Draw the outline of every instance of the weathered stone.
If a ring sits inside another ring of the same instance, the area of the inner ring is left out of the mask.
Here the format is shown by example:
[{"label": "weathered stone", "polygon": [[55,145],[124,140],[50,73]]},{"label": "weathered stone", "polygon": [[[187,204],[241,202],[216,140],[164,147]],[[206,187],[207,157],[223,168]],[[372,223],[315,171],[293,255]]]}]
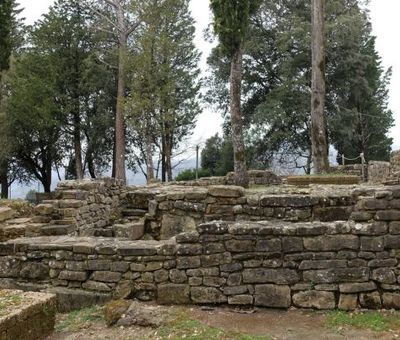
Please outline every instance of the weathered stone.
[{"label": "weathered stone", "polygon": [[372,271],[372,279],[381,283],[390,284],[397,282],[396,277],[393,271],[394,270],[392,270],[388,268],[379,268]]},{"label": "weathered stone", "polygon": [[187,276],[185,272],[186,271],[181,270],[173,269],[169,272],[169,277],[171,282],[174,283],[186,283],[187,281]]},{"label": "weathered stone", "polygon": [[291,295],[289,286],[267,285],[255,285],[255,305],[259,306],[275,308],[286,308],[290,307],[291,303]]},{"label": "weathered stone", "polygon": [[61,271],[59,276],[59,280],[75,281],[79,281],[82,282],[87,280],[87,272],[71,271]]},{"label": "weathered stone", "polygon": [[313,251],[335,251],[348,249],[353,250],[357,250],[359,247],[359,240],[357,236],[347,235],[337,235],[333,236],[329,235],[327,236],[322,236],[311,238],[304,238],[304,245],[305,249]]},{"label": "weathered stone", "polygon": [[95,271],[92,275],[92,279],[95,281],[114,283],[112,282],[118,282],[121,278],[121,273],[106,271]]},{"label": "weathered stone", "polygon": [[366,222],[371,220],[372,218],[373,220],[373,216],[371,213],[364,211],[355,211],[357,212],[352,212],[350,216],[350,219],[357,222]]},{"label": "weathered stone", "polygon": [[114,300],[116,301],[112,301],[105,305],[103,310],[104,314],[104,318],[108,326],[111,326],[117,323],[118,321],[122,316],[128,309],[131,304],[131,302],[126,300]]},{"label": "weathered stone", "polygon": [[267,240],[261,240],[257,241],[256,247],[256,251],[267,252],[280,252],[281,250],[281,241],[278,239],[271,239]]},{"label": "weathered stone", "polygon": [[158,285],[157,296],[157,302],[161,304],[186,304],[190,303],[190,288],[188,285],[180,284],[164,284]]},{"label": "weathered stone", "polygon": [[193,256],[191,257],[181,257],[177,258],[177,268],[180,269],[185,269],[196,268],[200,267],[201,263],[200,258],[199,256]]},{"label": "weathered stone", "polygon": [[110,270],[110,261],[106,260],[89,260],[87,263],[87,269],[91,271],[106,271]]},{"label": "weathered stone", "polygon": [[245,192],[244,188],[236,186],[223,186],[220,185],[216,186],[210,186],[208,190],[208,194],[214,197],[229,197],[236,198],[244,196]]},{"label": "weathered stone", "polygon": [[235,296],[229,296],[228,299],[228,304],[233,305],[252,305],[253,303],[253,296],[251,295],[237,295]]},{"label": "weathered stone", "polygon": [[101,282],[91,281],[87,281],[82,283],[82,288],[93,291],[108,292],[112,291],[111,290],[111,288],[106,284]]},{"label": "weathered stone", "polygon": [[15,212],[10,208],[6,207],[0,207],[0,222],[2,222],[11,219],[15,216]]},{"label": "weathered stone", "polygon": [[291,253],[303,251],[303,239],[299,237],[286,237],[282,238],[282,251],[285,253]]},{"label": "weathered stone", "polygon": [[375,216],[376,220],[387,221],[400,221],[400,211],[396,210],[383,210],[381,211],[377,211],[376,215]]},{"label": "weathered stone", "polygon": [[394,267],[396,266],[398,262],[397,260],[393,258],[388,258],[390,259],[377,259],[371,260],[368,264],[369,267],[377,268],[382,267]]},{"label": "weathered stone", "polygon": [[396,310],[400,309],[400,294],[398,293],[388,293],[386,292],[382,294],[383,304],[384,308],[389,309],[396,309]]},{"label": "weathered stone", "polygon": [[381,298],[379,293],[377,292],[374,292],[370,293],[361,293],[359,297],[361,307],[369,309],[380,309],[382,306]]},{"label": "weathered stone", "polygon": [[231,252],[249,252],[254,251],[255,247],[255,242],[251,240],[230,240],[225,243],[225,245],[227,250]]},{"label": "weathered stone", "polygon": [[358,308],[358,295],[356,294],[340,294],[339,302],[338,307],[339,309],[347,311],[352,311]]},{"label": "weathered stone", "polygon": [[364,282],[362,283],[347,283],[341,284],[339,285],[339,289],[341,293],[345,293],[347,294],[372,291],[377,289],[376,283],[372,282]]},{"label": "weathered stone", "polygon": [[318,260],[314,261],[307,260],[303,261],[302,261],[299,267],[300,270],[318,269],[339,268],[343,268],[347,267],[347,261],[345,260]]},{"label": "weathered stone", "polygon": [[224,295],[239,295],[248,293],[248,286],[243,286],[243,285],[241,286],[236,286],[224,287],[223,291]]},{"label": "weathered stone", "polygon": [[384,241],[385,249],[400,249],[400,235],[388,235],[384,236]]},{"label": "weathered stone", "polygon": [[186,215],[182,216],[178,215],[164,214],[162,218],[161,230],[160,231],[160,239],[165,240],[169,239],[174,236],[179,234],[185,232],[195,231],[196,227],[196,223],[194,218]]},{"label": "weathered stone", "polygon": [[198,255],[202,254],[202,245],[198,244],[181,244],[177,246],[177,254],[185,256]]},{"label": "weathered stone", "polygon": [[335,298],[334,293],[330,292],[318,291],[310,290],[312,291],[306,291],[297,293],[293,295],[293,304],[298,307],[303,308],[313,308],[321,310],[326,309],[335,309]]},{"label": "weathered stone", "polygon": [[31,279],[41,280],[45,279],[50,276],[49,275],[49,267],[43,263],[38,263],[34,262],[36,263],[29,263],[23,266],[21,270],[20,274],[22,278]]},{"label": "weathered stone", "polygon": [[369,277],[369,268],[338,268],[334,269],[318,270],[303,271],[303,279],[305,282],[322,283],[334,283],[357,282],[363,282],[368,281]]},{"label": "weathered stone", "polygon": [[389,225],[389,230],[391,234],[395,234],[396,235],[400,234],[400,222],[398,221],[394,221],[396,222],[390,222]]},{"label": "weathered stone", "polygon": [[383,251],[384,247],[384,238],[382,237],[361,237],[360,240],[361,245],[360,246],[361,251]]},{"label": "weathered stone", "polygon": [[213,234],[220,235],[228,232],[228,223],[221,221],[215,221],[213,222],[212,222],[201,224],[197,227],[197,231],[201,234]]},{"label": "weathered stone", "polygon": [[368,235],[375,236],[384,235],[386,232],[387,234],[388,226],[386,222],[374,222],[365,224],[357,223],[352,227],[352,231],[354,234],[361,235]]},{"label": "weathered stone", "polygon": [[198,242],[199,238],[199,233],[196,231],[191,231],[193,232],[188,232],[180,234],[176,236],[176,242],[179,243],[194,243]]},{"label": "weathered stone", "polygon": [[192,302],[197,303],[214,304],[223,303],[227,302],[227,298],[219,289],[211,287],[191,287],[190,291],[191,295],[191,298]]},{"label": "weathered stone", "polygon": [[300,279],[298,274],[296,271],[288,269],[269,269],[258,268],[254,269],[245,269],[243,272],[243,283],[266,283],[287,284],[292,284],[297,283]]}]

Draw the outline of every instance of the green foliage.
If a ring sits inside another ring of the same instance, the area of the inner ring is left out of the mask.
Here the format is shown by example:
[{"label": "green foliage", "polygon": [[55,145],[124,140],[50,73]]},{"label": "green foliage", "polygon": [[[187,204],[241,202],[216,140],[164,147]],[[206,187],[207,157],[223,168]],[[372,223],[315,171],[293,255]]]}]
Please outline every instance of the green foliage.
[{"label": "green foliage", "polygon": [[346,326],[350,326],[362,329],[366,329],[381,332],[387,331],[391,329],[397,329],[400,327],[399,314],[396,312],[392,313],[378,312],[373,311],[363,312],[349,313],[341,311],[330,312],[327,318],[326,322],[328,327],[336,329],[340,327]]},{"label": "green foliage", "polygon": [[[193,42],[195,34],[194,20],[189,12],[189,0],[164,0],[153,2],[141,2],[137,4],[138,10],[143,13],[141,27],[134,33],[135,47],[129,59],[129,82],[130,91],[126,105],[132,144],[141,154],[134,159],[140,167],[145,161],[146,144],[151,144],[150,148],[154,153],[157,148],[167,163],[171,162],[172,154],[191,133],[195,125],[196,119],[200,112],[199,101],[199,92],[200,88],[198,63],[200,55]],[[167,171],[166,167],[171,168],[171,164],[165,164],[162,170],[163,174]]]},{"label": "green foliage", "polygon": [[[196,170],[194,169],[188,169],[179,173],[175,180],[179,182],[180,181],[188,181],[195,180],[196,178]],[[212,175],[208,169],[200,168],[198,171],[198,177],[201,178],[205,177],[209,177]]]},{"label": "green foliage", "polygon": [[202,168],[207,169],[212,176],[225,176],[229,172],[234,171],[234,160],[233,147],[231,139],[227,137],[223,139],[217,134],[207,140],[204,148],[201,153],[201,164]]},{"label": "green foliage", "polygon": [[242,45],[243,41],[247,36],[250,20],[252,16],[256,13],[261,3],[261,0],[210,0],[210,6],[214,15],[214,32],[218,35],[221,48],[226,53],[228,57],[232,57],[237,50]]},{"label": "green foliage", "polygon": [[37,191],[32,189],[31,191],[30,189],[26,195],[25,200],[32,204],[35,203],[36,203],[36,195]]},{"label": "green foliage", "polygon": [[[247,142],[254,151],[250,162],[267,166],[273,159],[286,164],[290,159],[294,167],[309,169],[310,151],[309,127],[310,123],[311,45],[311,14],[310,1],[305,0],[293,1],[272,1],[264,0],[259,10],[251,20],[244,50],[243,93],[243,103],[244,121],[247,126]],[[349,158],[364,152],[368,160],[377,159],[386,159],[392,142],[387,133],[392,125],[392,114],[387,107],[389,74],[385,74],[376,51],[367,14],[362,8],[357,0],[334,0],[326,2],[327,60],[326,72],[327,82],[327,112],[330,140],[340,153],[344,152]],[[217,47],[208,60],[213,72],[211,78],[206,82],[210,85],[207,100],[226,113],[228,106],[229,61]]]}]

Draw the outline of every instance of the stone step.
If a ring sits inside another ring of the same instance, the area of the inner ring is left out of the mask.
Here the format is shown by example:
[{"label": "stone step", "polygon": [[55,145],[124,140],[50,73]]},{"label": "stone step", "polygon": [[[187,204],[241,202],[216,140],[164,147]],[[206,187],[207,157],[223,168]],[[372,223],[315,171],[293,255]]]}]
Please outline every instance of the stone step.
[{"label": "stone step", "polygon": [[123,209],[122,211],[122,215],[125,217],[143,217],[146,213],[147,215],[148,211],[143,209]]},{"label": "stone step", "polygon": [[74,219],[64,219],[60,220],[52,220],[51,223],[53,225],[72,225],[76,222],[75,221]]},{"label": "stone step", "polygon": [[0,207],[0,222],[2,222],[11,219],[15,216],[15,212],[10,208],[6,207]]},{"label": "stone step", "polygon": [[72,225],[48,225],[50,226],[46,226],[41,229],[41,234],[44,236],[54,236],[69,235],[75,232],[76,230],[76,226]]}]

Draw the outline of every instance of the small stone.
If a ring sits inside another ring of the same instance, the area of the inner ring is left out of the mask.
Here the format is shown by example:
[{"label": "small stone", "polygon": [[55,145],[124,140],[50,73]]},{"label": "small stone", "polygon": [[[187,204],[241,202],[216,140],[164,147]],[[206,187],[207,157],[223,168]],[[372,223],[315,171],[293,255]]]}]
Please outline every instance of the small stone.
[{"label": "small stone", "polygon": [[339,309],[347,311],[351,311],[357,309],[358,303],[358,295],[356,294],[340,294],[339,302],[338,307]]}]

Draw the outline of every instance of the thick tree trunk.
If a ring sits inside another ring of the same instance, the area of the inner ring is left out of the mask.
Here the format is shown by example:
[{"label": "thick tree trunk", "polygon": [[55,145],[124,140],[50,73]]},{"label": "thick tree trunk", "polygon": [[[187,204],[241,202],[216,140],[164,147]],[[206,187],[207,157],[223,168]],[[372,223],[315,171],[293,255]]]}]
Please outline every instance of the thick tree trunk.
[{"label": "thick tree trunk", "polygon": [[325,94],[326,90],[325,79],[325,40],[324,36],[325,32],[324,23],[324,0],[312,0],[312,89],[311,112],[311,137],[313,164],[315,173],[324,173],[329,172],[328,145],[326,129],[325,104]]},{"label": "thick tree trunk", "polygon": [[44,171],[42,175],[43,175],[41,180],[44,190],[45,193],[49,193],[51,192],[52,174],[52,164],[51,160],[47,161],[46,161],[44,165]]},{"label": "thick tree trunk", "polygon": [[[119,51],[118,74],[118,79],[117,102],[115,122],[115,178],[126,181],[125,163],[125,123],[124,114],[125,84],[125,60],[127,45],[127,34],[121,29],[119,33]],[[125,27],[125,20],[122,6],[118,6],[117,11],[118,27],[122,28]]]},{"label": "thick tree trunk", "polygon": [[3,199],[8,199],[8,182],[7,167],[5,166],[0,166],[0,177],[1,193],[0,198]]},{"label": "thick tree trunk", "polygon": [[239,186],[248,187],[249,183],[247,172],[243,131],[243,125],[241,107],[241,92],[242,70],[242,49],[240,46],[235,53],[231,62],[230,85],[230,104],[231,118],[232,132],[234,155],[235,184]]},{"label": "thick tree trunk", "polygon": [[74,143],[75,159],[76,179],[80,180],[83,179],[83,175],[82,154],[81,137],[80,120],[79,113],[74,113]]},{"label": "thick tree trunk", "polygon": [[146,163],[147,171],[146,169],[147,177],[147,183],[151,184],[150,183],[154,180],[154,172],[153,153],[152,140],[149,132],[147,132],[146,135]]}]

